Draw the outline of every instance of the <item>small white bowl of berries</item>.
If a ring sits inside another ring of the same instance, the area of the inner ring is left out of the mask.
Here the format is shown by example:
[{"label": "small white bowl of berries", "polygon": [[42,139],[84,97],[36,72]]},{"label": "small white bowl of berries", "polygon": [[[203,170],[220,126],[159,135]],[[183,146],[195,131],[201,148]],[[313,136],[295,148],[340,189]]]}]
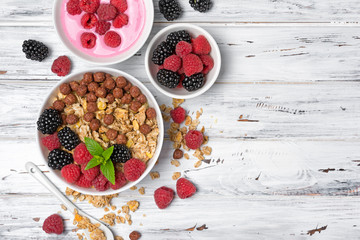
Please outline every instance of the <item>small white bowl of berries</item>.
[{"label": "small white bowl of berries", "polygon": [[202,28],[192,24],[173,24],[163,29],[156,34],[151,41],[148,46],[145,57],[145,66],[148,77],[157,90],[166,95],[173,98],[188,99],[196,97],[206,92],[215,82],[219,75],[221,67],[221,56],[219,48],[215,40],[207,31]]}]

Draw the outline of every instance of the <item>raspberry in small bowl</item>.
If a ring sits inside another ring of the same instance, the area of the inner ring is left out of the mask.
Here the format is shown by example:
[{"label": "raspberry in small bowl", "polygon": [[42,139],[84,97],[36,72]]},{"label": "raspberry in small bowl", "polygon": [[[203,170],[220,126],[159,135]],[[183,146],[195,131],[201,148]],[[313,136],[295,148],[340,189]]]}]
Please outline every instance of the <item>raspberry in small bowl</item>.
[{"label": "raspberry in small bowl", "polygon": [[137,184],[150,172],[159,156],[162,146],[164,135],[163,121],[160,109],[154,97],[144,85],[129,74],[118,70],[107,68],[94,68],[72,74],[62,79],[53,89],[46,98],[41,108],[37,122],[36,138],[43,162],[48,167],[50,180],[54,181],[57,186],[66,186],[79,192],[92,195],[107,195],[121,192]]},{"label": "raspberry in small bowl", "polygon": [[53,19],[56,31],[64,45],[73,53],[86,61],[100,65],[105,65],[117,63],[124,61],[134,55],[145,43],[151,31],[154,17],[154,9],[152,1],[142,0],[57,0],[54,2],[53,15]]},{"label": "raspberry in small bowl", "polygon": [[193,24],[173,24],[163,29],[156,34],[151,41],[148,46],[145,57],[145,66],[147,74],[154,87],[162,93],[172,98],[187,99],[196,97],[206,92],[215,82],[220,72],[221,66],[221,58],[220,51],[216,42],[212,36],[205,30]]}]

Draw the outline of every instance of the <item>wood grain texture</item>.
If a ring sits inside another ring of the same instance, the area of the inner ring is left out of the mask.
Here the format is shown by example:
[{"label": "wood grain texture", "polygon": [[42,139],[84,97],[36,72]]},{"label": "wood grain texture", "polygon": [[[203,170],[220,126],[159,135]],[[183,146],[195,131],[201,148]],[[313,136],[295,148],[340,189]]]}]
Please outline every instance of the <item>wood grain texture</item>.
[{"label": "wood grain texture", "polygon": [[[360,116],[359,89],[360,38],[358,20],[360,6],[356,0],[333,1],[297,0],[230,0],[224,1],[214,0],[215,6],[208,14],[193,12],[186,0],[182,0],[184,14],[177,22],[196,23],[210,32],[218,42],[222,55],[223,68],[216,83],[207,93],[196,99],[185,101],[184,106],[191,114],[202,107],[205,111],[200,120],[210,138],[209,146],[213,147],[212,156],[204,160],[200,168],[194,169],[195,158],[180,160],[181,166],[177,168],[170,164],[173,149],[167,138],[158,163],[153,170],[160,172],[161,178],[153,181],[148,175],[137,187],[145,187],[146,194],[142,196],[136,191],[125,191],[112,202],[119,207],[132,198],[140,201],[140,209],[132,215],[134,226],[120,225],[113,228],[114,232],[126,238],[132,230],[139,230],[145,239],[282,239],[359,239],[359,203],[358,199],[360,182],[359,121]],[[33,161],[46,171],[44,163],[37,152],[34,135],[38,109],[46,94],[59,79],[50,70],[51,62],[59,55],[71,56],[74,71],[92,67],[67,51],[57,37],[52,26],[51,11],[53,1],[1,0],[0,5],[0,133],[0,240],[45,239],[76,239],[69,212],[62,211],[57,200],[24,171],[25,161]],[[153,199],[153,191],[160,186],[176,187],[171,177],[175,171],[192,180],[199,190],[192,199],[182,200],[176,198],[168,210],[161,211],[156,208]],[[126,71],[141,80],[155,96],[159,104],[171,105],[171,100],[157,92],[148,81],[144,68],[146,44],[134,57],[123,63],[109,66]],[[42,63],[27,61],[20,49],[23,39],[39,39],[51,48],[51,56]],[[42,222],[48,215],[59,211],[65,219],[66,231],[61,237],[45,235],[41,229]],[[160,14],[155,0],[155,23],[150,38],[168,24]],[[78,203],[79,207],[99,219],[105,213],[85,203]],[[186,231],[195,226],[206,225],[209,229]],[[308,235],[308,231],[326,226],[325,230]]]},{"label": "wood grain texture", "polygon": [[[228,0],[224,1],[218,0],[214,0],[214,6],[210,12],[202,14],[193,10],[189,5],[187,0],[179,1],[183,10],[183,16],[175,22],[241,22],[245,23],[260,22],[296,22],[300,23],[309,22],[327,23],[334,22],[351,22],[358,23],[358,16],[360,9],[356,0],[330,1],[323,0],[319,1],[313,0],[305,0],[300,2],[296,0],[268,0],[264,1],[258,0]],[[34,1],[12,0],[3,0],[0,4],[0,25],[29,25],[36,26],[51,25],[52,5],[53,1],[43,0]],[[158,4],[158,0],[154,1],[155,11],[155,22],[165,22],[165,20],[159,11]]]},{"label": "wood grain texture", "polygon": [[[333,27],[329,28],[313,27],[241,27],[231,26],[227,27],[207,25],[203,27],[212,34],[218,43],[222,54],[222,70],[217,83],[287,82],[349,81],[357,81],[360,77],[360,54],[358,50],[360,46],[360,35],[356,32],[360,28]],[[18,27],[15,32],[14,27],[0,27],[3,34],[0,40],[0,50],[3,54],[0,70],[4,70],[8,73],[0,75],[0,82],[4,80],[59,80],[57,76],[51,72],[50,67],[52,62],[57,56],[66,54],[72,57],[73,63],[73,70],[91,66],[69,53],[61,43],[52,27]],[[27,60],[21,50],[23,39],[34,38],[44,42],[51,48],[51,55],[41,64]],[[144,67],[144,59],[147,43],[134,57],[125,62],[111,66],[136,75],[142,81],[148,82]],[[150,38],[163,27],[155,26]]]}]

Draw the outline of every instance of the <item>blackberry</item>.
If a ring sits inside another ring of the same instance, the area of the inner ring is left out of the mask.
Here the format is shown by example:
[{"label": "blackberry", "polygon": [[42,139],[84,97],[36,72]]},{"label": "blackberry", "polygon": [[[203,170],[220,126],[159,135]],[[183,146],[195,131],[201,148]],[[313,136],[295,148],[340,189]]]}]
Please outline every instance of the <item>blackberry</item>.
[{"label": "blackberry", "polygon": [[211,0],[189,0],[189,2],[192,8],[197,11],[202,12],[206,12],[211,8],[212,4]]},{"label": "blackberry", "polygon": [[131,154],[129,150],[125,145],[120,144],[116,144],[112,146],[114,146],[114,149],[110,159],[114,162],[119,163],[124,163],[130,159],[131,158]]},{"label": "blackberry", "polygon": [[176,46],[180,41],[184,41],[190,43],[191,43],[191,38],[190,34],[186,31],[185,30],[181,30],[179,31],[173,32],[168,35],[166,41],[174,50],[172,51],[175,51]]},{"label": "blackberry", "polygon": [[176,19],[181,15],[182,11],[182,10],[177,1],[178,0],[160,0],[159,3],[159,7],[160,11],[163,15],[168,21],[172,21]]},{"label": "blackberry", "polygon": [[47,46],[46,46],[41,42],[34,40],[29,39],[24,41],[22,47],[22,51],[26,54],[26,58],[29,59],[41,62],[43,60],[48,56],[49,52],[49,50]]},{"label": "blackberry", "polygon": [[163,64],[165,59],[173,54],[175,50],[174,48],[170,47],[168,43],[164,41],[159,45],[158,45],[156,49],[155,49],[153,53],[152,60],[154,64],[161,65]]},{"label": "blackberry", "polygon": [[171,70],[160,69],[157,74],[157,79],[160,84],[166,87],[171,88],[176,88],[178,85],[180,81],[180,75],[175,72],[169,71]]},{"label": "blackberry", "polygon": [[202,73],[198,73],[191,76],[190,77],[186,76],[182,83],[182,86],[188,91],[194,91],[200,89],[203,85],[205,81],[204,76]]},{"label": "blackberry", "polygon": [[70,151],[74,149],[76,146],[80,144],[80,141],[78,137],[75,132],[73,132],[69,127],[65,127],[58,132],[58,137],[61,144],[64,148]]},{"label": "blackberry", "polygon": [[54,109],[45,109],[41,115],[40,116],[37,122],[37,129],[43,134],[53,134],[62,123],[62,120],[60,115],[58,111]]},{"label": "blackberry", "polygon": [[69,153],[65,151],[59,149],[55,149],[50,152],[48,156],[48,166],[55,170],[60,170],[66,165],[73,163],[73,159],[72,154]]}]

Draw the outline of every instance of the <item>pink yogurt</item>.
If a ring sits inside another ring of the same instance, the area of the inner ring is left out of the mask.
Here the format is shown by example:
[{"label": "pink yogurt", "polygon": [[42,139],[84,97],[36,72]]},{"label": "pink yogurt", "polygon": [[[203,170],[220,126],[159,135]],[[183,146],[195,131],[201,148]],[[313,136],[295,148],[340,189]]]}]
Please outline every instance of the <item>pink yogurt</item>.
[{"label": "pink yogurt", "polygon": [[[117,32],[121,37],[121,43],[119,47],[115,48],[108,47],[104,42],[104,35],[101,36],[95,32],[95,27],[91,29],[84,29],[81,23],[81,18],[85,13],[84,11],[79,15],[72,16],[66,12],[66,3],[70,0],[63,0],[61,7],[61,22],[65,35],[76,48],[89,55],[95,57],[113,57],[125,52],[133,46],[140,37],[145,25],[146,11],[143,0],[127,0],[128,8],[125,13],[129,18],[129,24],[120,28],[114,28],[111,21],[111,26],[110,30]],[[97,37],[95,48],[87,49],[82,46],[80,39],[80,37],[83,32],[93,32]],[[101,0],[101,3],[110,3],[110,0]]]}]

